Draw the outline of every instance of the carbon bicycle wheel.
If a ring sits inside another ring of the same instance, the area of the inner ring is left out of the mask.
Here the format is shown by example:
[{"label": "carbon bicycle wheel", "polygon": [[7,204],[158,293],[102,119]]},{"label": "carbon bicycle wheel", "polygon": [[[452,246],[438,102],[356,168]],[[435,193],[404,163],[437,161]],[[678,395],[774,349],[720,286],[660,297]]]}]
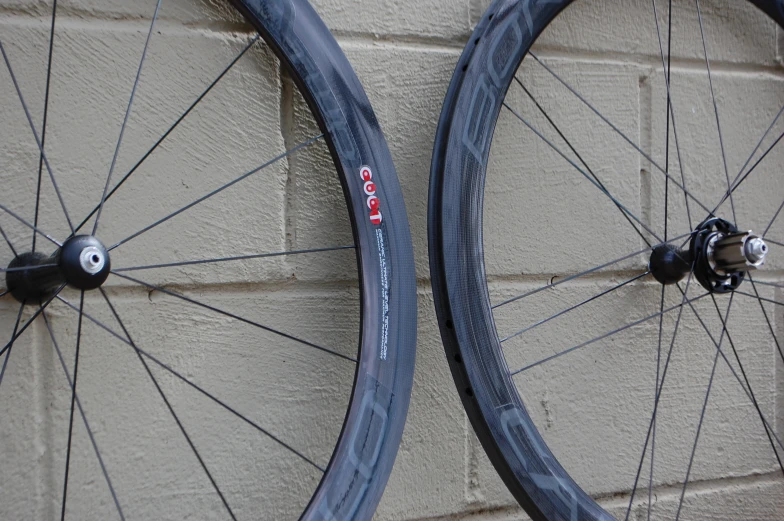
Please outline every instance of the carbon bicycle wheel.
[{"label": "carbon bicycle wheel", "polygon": [[408,407],[414,367],[416,304],[412,249],[403,199],[387,145],[363,89],[334,38],[306,0],[209,2],[134,1],[130,2],[12,0],[0,6],[2,184],[0,251],[5,288],[1,290],[0,411],[0,519],[237,519],[370,520],[393,466]]},{"label": "carbon bicycle wheel", "polygon": [[429,208],[430,273],[442,338],[455,383],[478,440],[514,498],[534,520],[685,519],[772,519],[781,517],[784,497],[780,411],[782,351],[782,220],[784,189],[781,179],[784,96],[779,44],[784,20],[784,1],[647,1],[643,2],[495,0],[484,13],[458,63],[445,99],[433,152]]}]

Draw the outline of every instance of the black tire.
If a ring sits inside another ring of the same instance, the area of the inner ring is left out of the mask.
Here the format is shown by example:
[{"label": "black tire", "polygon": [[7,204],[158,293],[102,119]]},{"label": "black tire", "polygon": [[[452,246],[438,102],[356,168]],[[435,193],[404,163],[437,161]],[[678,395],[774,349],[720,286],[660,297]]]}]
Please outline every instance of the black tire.
[{"label": "black tire", "polygon": [[[531,418],[514,384],[496,331],[486,279],[482,227],[486,168],[498,115],[517,69],[540,34],[572,1],[495,0],[481,18],[459,60],[446,95],[437,131],[432,159],[429,198],[429,245],[431,278],[440,330],[450,368],[465,410],[487,455],[513,496],[535,521],[609,520],[614,519],[574,482],[550,451]],[[777,0],[751,0],[756,5],[784,28],[784,2]]]}]

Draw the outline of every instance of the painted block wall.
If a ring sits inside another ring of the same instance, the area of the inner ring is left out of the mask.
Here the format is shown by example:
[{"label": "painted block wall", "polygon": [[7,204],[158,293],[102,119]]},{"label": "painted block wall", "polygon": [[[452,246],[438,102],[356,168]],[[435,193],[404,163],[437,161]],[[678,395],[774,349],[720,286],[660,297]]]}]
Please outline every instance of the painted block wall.
[{"label": "painted block wall", "polygon": [[[417,365],[408,421],[394,470],[375,518],[379,521],[469,520],[480,521],[526,519],[487,460],[463,411],[445,359],[436,322],[427,261],[427,190],[433,139],[442,102],[457,59],[488,3],[484,0],[316,0],[313,5],[333,31],[363,83],[389,143],[405,196],[416,256],[419,313]],[[503,112],[491,156],[485,229],[491,298],[499,302],[644,246],[611,204],[510,114]],[[146,165],[129,196],[107,210],[105,235],[121,239],[167,207],[175,207],[303,140],[315,130],[302,102],[268,50],[260,49],[234,72]],[[610,353],[592,351],[566,364],[527,375],[519,386],[546,439],[568,470],[616,516],[624,517],[653,397],[658,322],[617,335]],[[67,109],[51,112],[50,126],[63,129],[48,146],[57,170],[85,172],[90,184],[100,186],[109,164],[154,3],[147,0],[63,0],[54,75],[72,83],[52,93]],[[118,283],[109,288],[128,316],[141,316],[145,307],[157,306],[161,323],[177,323],[177,334],[162,334],[154,322],[138,333],[137,343],[163,346],[157,354],[222,390],[238,404],[273,403],[266,421],[282,430],[291,414],[334,426],[293,435],[325,463],[340,425],[351,369],[308,357],[274,352],[248,366],[252,353],[236,352],[225,363],[256,383],[251,387],[198,373],[218,346],[251,345],[255,329],[236,327],[226,334],[227,321],[203,310],[185,314],[159,294]],[[663,158],[666,92],[651,5],[643,0],[580,0],[543,35],[536,51],[654,158]],[[120,408],[95,425],[100,437],[122,446],[106,463],[122,470],[116,487],[143,504],[134,513],[139,519],[219,518],[222,511],[202,477],[188,474],[188,448],[166,443],[178,434],[149,388],[123,384],[118,377],[140,371],[133,355],[97,350],[90,361],[97,377],[80,382],[93,407],[111,411],[117,396],[126,396],[146,420],[128,429]],[[350,253],[323,263],[309,258],[265,261],[223,271],[156,272],[145,280],[189,287],[211,303],[298,328],[350,351],[358,304]],[[146,117],[132,120],[116,169],[124,173],[243,45],[247,27],[218,0],[164,0],[135,110]],[[682,519],[771,520],[784,518],[784,486],[758,419],[726,367],[720,367],[715,401],[725,406],[709,410]],[[64,454],[64,445],[48,451],[41,446],[68,418],[69,395],[46,328],[38,327],[25,339],[12,378],[0,390],[11,395],[1,408],[0,436],[22,427],[38,435],[0,445],[3,467],[13,469],[13,479],[1,486],[0,519],[57,519],[62,476],[50,471]],[[217,200],[198,215],[205,224],[217,221],[235,244],[272,251],[325,247],[351,238],[335,179],[312,180],[313,172],[328,172],[325,149],[315,147],[267,170],[265,180],[233,193],[231,213]],[[740,1],[704,1],[703,11],[725,131],[724,138],[732,174],[784,102],[781,30]],[[207,461],[233,489],[229,498],[246,517],[261,507],[269,519],[290,519],[296,498],[318,479],[250,430],[210,428],[224,413],[167,383],[200,444],[226,447]],[[613,192],[658,232],[663,221],[664,178],[565,90],[554,88],[545,71],[526,63],[519,74],[538,97],[571,117],[575,143]],[[690,315],[680,335],[663,411],[651,519],[674,519],[690,447],[671,440],[693,437],[712,363],[712,348],[698,322]],[[714,122],[693,2],[675,0],[674,34],[686,35],[674,48],[672,89],[690,185],[697,196],[713,202],[726,187],[716,136],[700,131]],[[510,367],[619,327],[618,318],[656,308],[660,287],[650,282],[626,288],[616,302],[593,306],[543,328],[507,353]],[[0,35],[9,52],[35,118],[42,115],[49,4],[39,0],[0,0]],[[733,315],[733,330],[764,413],[781,427],[782,368],[759,309],[746,304]],[[512,306],[496,314],[499,330],[510,333],[602,291],[645,269],[642,256],[541,300]],[[32,171],[39,157],[8,77],[0,75],[0,107],[6,107],[0,138],[7,147],[6,170]],[[760,205],[774,212],[784,195],[780,173],[784,152],[776,150],[737,201],[740,218],[757,230],[768,221],[754,210]],[[139,238],[139,249],[165,244],[183,258],[225,255],[220,243],[194,236],[192,222],[177,222]],[[5,191],[29,206],[34,178],[4,177]],[[98,494],[73,516],[110,518],[111,498]],[[682,193],[671,200],[670,234],[689,232]],[[75,450],[84,474],[99,472],[83,431]],[[187,512],[161,512],[170,487],[187,499]],[[546,123],[518,90],[506,98],[544,128]],[[57,331],[73,333],[74,317],[65,308],[51,317]],[[712,332],[722,328],[709,302],[696,304]],[[647,519],[647,480],[629,519]],[[59,236],[68,231],[59,215],[47,215],[41,225]],[[103,320],[112,321],[98,298],[87,298],[87,309]],[[260,484],[253,478],[264,464],[276,468],[276,479]],[[83,183],[62,182],[65,199],[77,201]],[[320,374],[319,384],[303,388],[296,377],[304,371]],[[161,262],[129,249],[128,265]],[[784,260],[770,261],[766,280],[779,279]],[[91,331],[93,345],[115,345],[105,332]],[[72,486],[87,491],[103,486],[95,476]],[[7,224],[12,241],[29,236],[23,227]],[[778,332],[784,317],[773,305],[766,307]],[[15,305],[2,299],[3,320],[14,320]],[[296,399],[301,392],[319,393],[318,405]],[[263,461],[243,460],[241,453],[248,445]],[[765,286],[764,297],[783,300],[781,290]],[[289,364],[285,371],[268,369],[285,357]],[[90,210],[89,201],[72,209],[80,215]],[[783,222],[770,232],[784,241]],[[679,159],[672,152],[669,165],[676,172]],[[297,325],[284,309],[298,309]],[[51,188],[41,196],[56,205]],[[339,304],[324,310],[325,298]],[[674,315],[664,321],[672,331]]]}]

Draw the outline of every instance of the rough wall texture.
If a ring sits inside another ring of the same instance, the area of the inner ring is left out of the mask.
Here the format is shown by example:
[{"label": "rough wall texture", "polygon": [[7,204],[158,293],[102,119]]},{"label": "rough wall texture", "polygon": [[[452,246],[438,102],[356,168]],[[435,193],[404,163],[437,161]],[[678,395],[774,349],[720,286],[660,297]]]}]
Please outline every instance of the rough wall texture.
[{"label": "rough wall texture", "polygon": [[[404,192],[413,235],[419,282],[419,340],[415,383],[407,426],[396,465],[375,519],[382,521],[469,519],[503,521],[524,517],[488,462],[464,414],[445,361],[432,303],[427,260],[427,192],[432,141],[444,94],[462,48],[486,6],[485,0],[317,0],[313,4],[337,37],[363,83],[387,136]],[[502,114],[491,160],[485,229],[492,299],[503,299],[643,247],[616,209],[507,112]],[[171,207],[175,208],[298,142],[314,128],[292,86],[266,50],[257,50],[145,165],[132,196],[107,209],[105,235],[119,240]],[[614,514],[623,517],[653,398],[658,322],[617,335],[611,354],[588,353],[564,366],[531,374],[519,385],[548,442],[570,472]],[[63,0],[53,75],[69,87],[53,87],[53,99],[68,108],[50,112],[50,127],[61,129],[46,147],[57,170],[84,172],[87,180],[60,183],[74,214],[85,215],[95,200],[77,203],[84,186],[100,187],[109,165],[154,1],[142,0]],[[218,346],[251,346],[258,331],[235,326],[208,312],[182,314],[162,296],[118,284],[110,289],[128,317],[156,305],[159,319],[178,325],[166,335],[152,322],[138,332],[137,343],[166,346],[154,352],[241,405],[273,401],[266,424],[284,429],[289,416],[310,417],[332,428],[296,432],[293,439],[323,464],[338,430],[352,370],[307,356],[288,358],[285,370],[268,370],[284,356],[273,350],[262,360],[240,350],[224,363],[238,371],[223,379],[199,371]],[[665,96],[660,57],[649,3],[641,0],[581,0],[544,35],[538,52],[654,158],[664,158]],[[179,435],[148,385],[137,388],[114,379],[140,370],[131,351],[122,360],[98,349],[89,360],[95,376],[81,381],[86,406],[113,412],[92,426],[101,440],[114,440],[120,448],[107,457],[108,467],[121,468],[116,488],[143,502],[134,516],[156,520],[169,495],[184,496],[189,510],[173,518],[214,518],[222,513],[207,483],[187,464],[187,446],[165,442]],[[278,259],[218,273],[198,270],[157,272],[145,280],[178,284],[214,304],[288,325],[287,306],[298,309],[297,329],[350,351],[356,303],[351,255],[324,261]],[[165,0],[134,111],[146,115],[130,124],[116,168],[124,174],[242,46],[245,26],[215,0]],[[46,450],[46,441],[68,421],[69,394],[45,327],[28,334],[2,390],[13,397],[2,402],[0,436],[24,429],[36,435],[0,444],[4,477],[0,519],[57,518],[63,444]],[[719,367],[714,410],[709,408],[683,516],[690,519],[768,520],[784,518],[784,487],[759,420],[725,366]],[[336,182],[309,180],[312,171],[324,171],[324,148],[303,153],[267,170],[264,183],[234,192],[231,213],[218,199],[195,218],[230,236],[234,244],[272,251],[330,246],[350,238]],[[727,130],[724,136],[731,173],[737,172],[784,100],[780,29],[737,0],[705,1],[706,36],[712,44],[717,94]],[[207,462],[232,490],[229,500],[248,516],[262,505],[270,519],[286,519],[319,476],[286,460],[277,447],[241,428],[207,427],[223,414],[166,382],[201,445],[222,447]],[[692,315],[684,323],[663,409],[654,483],[655,519],[673,519],[691,446],[698,420],[714,351]],[[607,187],[660,233],[663,219],[663,178],[577,101],[548,81],[545,71],[527,64],[521,73],[537,96],[570,117],[588,164],[598,164]],[[723,167],[716,136],[700,130],[714,124],[693,2],[677,0],[674,32],[687,36],[674,45],[674,102],[688,178],[696,196],[712,202],[723,192]],[[507,354],[510,367],[592,338],[657,309],[659,286],[635,283],[615,301],[582,309],[564,322],[548,324]],[[35,0],[0,0],[0,32],[36,120],[42,115],[49,3]],[[766,417],[781,424],[781,366],[759,309],[745,303],[733,316],[735,336]],[[645,266],[639,258],[536,302],[514,306],[495,315],[500,332],[519,330],[521,315],[533,323],[624,280]],[[7,74],[0,76],[2,167],[8,171],[36,171],[38,156]],[[761,174],[737,200],[739,218],[756,230],[764,226],[784,196],[778,172],[784,161],[780,148],[760,168]],[[141,236],[125,258],[128,266],[162,261],[133,253],[162,243],[183,258],[229,255],[219,243],[194,234],[193,221]],[[91,476],[68,486],[87,492],[104,486],[86,434],[77,424],[76,475]],[[3,176],[4,190],[29,207],[35,179]],[[112,516],[111,497],[96,493],[74,517]],[[670,236],[689,231],[682,196],[672,198]],[[41,227],[60,237],[68,231],[59,214],[42,215]],[[529,112],[538,126],[546,124],[520,92],[510,91],[509,102]],[[51,316],[56,328],[73,333],[74,317],[63,307]],[[722,331],[711,303],[698,305],[710,331]],[[91,329],[91,345],[121,349],[110,336]],[[112,316],[91,296],[86,308],[108,323]],[[123,425],[129,403],[143,413],[141,423]],[[10,331],[17,307],[7,299],[0,301]],[[22,226],[4,222],[13,241],[30,237]],[[277,479],[258,486],[252,476],[273,467]],[[322,380],[303,390],[301,372],[318,373]],[[646,492],[633,511],[634,520],[647,518]],[[781,330],[781,306],[766,307],[775,327]],[[774,280],[784,261],[773,259],[765,276]],[[306,391],[323,398],[317,405],[297,398]],[[769,235],[784,242],[783,218]],[[56,208],[55,192],[46,187],[42,197]],[[782,300],[781,291],[766,286],[764,295]],[[249,443],[261,461],[242,457]],[[594,240],[595,222],[602,222],[601,240]],[[114,408],[118,396],[135,398]],[[522,167],[543,172],[522,177]],[[664,323],[672,332],[674,315]],[[71,360],[74,346],[63,348]]]}]

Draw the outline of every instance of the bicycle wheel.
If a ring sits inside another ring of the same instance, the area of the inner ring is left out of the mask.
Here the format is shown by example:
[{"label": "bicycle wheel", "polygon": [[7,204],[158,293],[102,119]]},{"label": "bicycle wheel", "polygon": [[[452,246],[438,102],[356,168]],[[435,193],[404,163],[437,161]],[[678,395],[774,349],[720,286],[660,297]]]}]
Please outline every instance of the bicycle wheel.
[{"label": "bicycle wheel", "polygon": [[3,198],[0,219],[6,288],[0,291],[4,335],[0,379],[3,484],[0,488],[0,518],[79,519],[371,519],[390,474],[407,412],[413,374],[416,318],[414,265],[405,208],[389,151],[365,93],[334,38],[306,0],[200,2],[29,2],[22,0],[0,5],[0,47],[3,59]]},{"label": "bicycle wheel", "polygon": [[777,383],[784,355],[780,345],[781,300],[780,219],[784,196],[780,176],[784,94],[776,35],[784,23],[784,3],[779,1],[727,2],[597,2],[495,0],[481,18],[456,67],[444,102],[433,153],[429,208],[430,267],[441,334],[453,377],[478,440],[514,498],[534,520],[675,519],[773,519],[781,516],[784,446],[775,419],[781,390]]}]

